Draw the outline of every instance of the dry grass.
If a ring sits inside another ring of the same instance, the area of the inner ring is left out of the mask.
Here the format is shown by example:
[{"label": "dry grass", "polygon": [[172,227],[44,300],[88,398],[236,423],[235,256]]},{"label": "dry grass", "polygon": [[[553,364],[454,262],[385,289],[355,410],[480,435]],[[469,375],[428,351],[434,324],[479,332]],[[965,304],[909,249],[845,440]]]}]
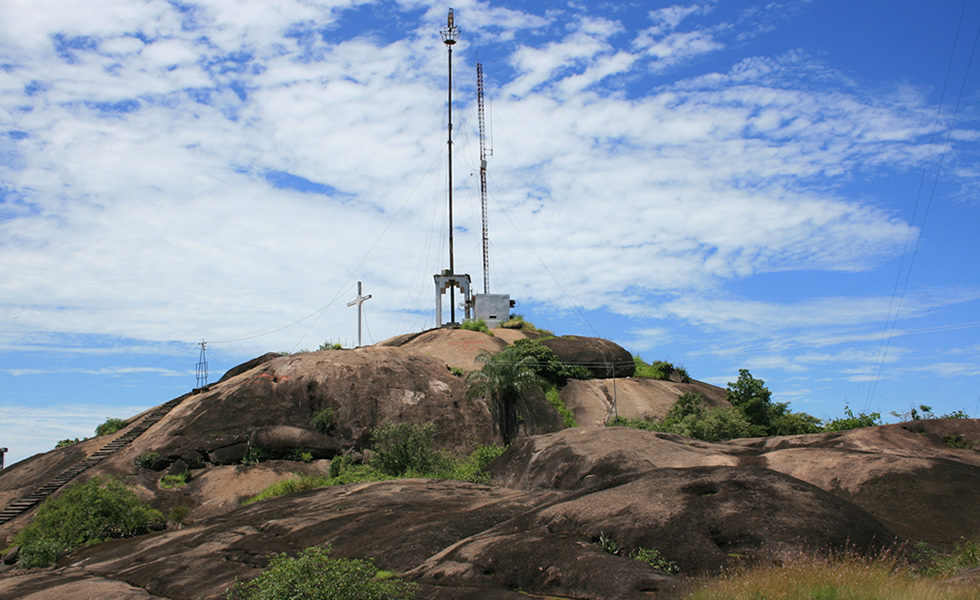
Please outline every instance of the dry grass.
[{"label": "dry grass", "polygon": [[975,581],[954,583],[942,576],[926,576],[900,563],[892,555],[871,559],[854,556],[846,556],[829,559],[810,557],[793,559],[783,565],[735,571],[719,577],[697,583],[696,590],[689,596],[689,600],[980,600],[980,588]]}]

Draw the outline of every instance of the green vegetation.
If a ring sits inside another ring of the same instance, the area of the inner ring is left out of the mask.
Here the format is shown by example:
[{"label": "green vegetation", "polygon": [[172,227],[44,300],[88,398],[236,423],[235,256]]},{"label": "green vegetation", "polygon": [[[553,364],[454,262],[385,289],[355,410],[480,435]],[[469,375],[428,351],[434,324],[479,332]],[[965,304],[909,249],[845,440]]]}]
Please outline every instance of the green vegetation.
[{"label": "green vegetation", "polygon": [[646,378],[660,380],[669,380],[672,374],[676,373],[682,382],[686,383],[690,383],[690,378],[686,370],[681,367],[676,367],[671,363],[663,361],[655,361],[650,364],[645,363],[638,354],[633,357],[636,366],[634,376],[638,378]]},{"label": "green vegetation", "polygon": [[558,388],[554,386],[548,386],[545,392],[546,398],[557,411],[562,418],[564,426],[567,428],[578,427],[578,424],[574,417],[574,414],[570,411],[562,400],[560,396]]},{"label": "green vegetation", "polygon": [[166,489],[171,489],[183,487],[185,485],[189,482],[189,474],[185,472],[186,473],[172,474],[167,474],[162,476],[159,482],[160,487]]},{"label": "green vegetation", "polygon": [[552,350],[535,340],[522,339],[496,353],[482,351],[475,359],[483,365],[479,371],[470,372],[467,376],[468,398],[489,396],[495,432],[499,432],[505,444],[509,445],[517,436],[519,423],[530,421],[529,407],[524,397],[525,392],[536,386],[544,390],[546,396],[559,412],[567,426],[576,426],[572,414],[566,409],[557,394],[557,388],[566,384],[568,379],[591,379],[591,373],[587,368],[569,365],[560,360]]},{"label": "green vegetation", "polygon": [[271,485],[263,490],[258,494],[249,498],[242,502],[242,505],[247,505],[264,499],[286,495],[306,490],[326,487],[330,485],[330,481],[326,478],[320,475],[297,474],[298,473],[279,481]]},{"label": "green vegetation", "polygon": [[113,538],[133,537],[164,525],[163,515],[138,498],[134,492],[117,480],[110,478],[94,477],[85,483],[74,483],[68,486],[62,494],[48,499],[38,509],[34,519],[15,536],[14,543],[21,546],[18,564],[21,568],[43,567],[51,564],[74,548],[98,543]]},{"label": "green vegetation", "polygon": [[480,319],[472,320],[468,319],[463,321],[459,328],[466,330],[481,332],[490,336],[494,336],[484,320]]},{"label": "green vegetation", "polygon": [[519,314],[511,314],[509,319],[500,325],[500,327],[510,329],[516,329],[534,332],[541,333],[547,336],[551,336],[555,335],[551,331],[537,328],[533,323],[525,320],[523,315]]},{"label": "green vegetation", "polygon": [[304,490],[362,482],[387,480],[397,478],[431,478],[456,480],[489,484],[492,477],[484,469],[505,451],[505,446],[477,446],[466,459],[458,459],[446,453],[432,450],[432,437],[435,431],[433,424],[402,424],[394,425],[385,423],[374,432],[375,441],[381,443],[376,447],[374,457],[369,464],[356,463],[351,455],[338,456],[331,460],[327,478],[320,475],[294,474],[273,484],[243,503],[248,504],[263,499],[285,495]]},{"label": "green vegetation", "polygon": [[973,449],[980,441],[980,440],[968,441],[961,435],[957,434],[951,434],[944,437],[944,440],[947,446],[954,449]]},{"label": "green vegetation", "polygon": [[124,428],[128,424],[127,420],[115,418],[107,418],[106,421],[96,427],[95,432],[96,436],[101,436],[110,435]]},{"label": "green vegetation", "polygon": [[491,404],[491,416],[495,429],[501,436],[506,446],[510,444],[517,438],[519,421],[529,419],[528,406],[524,398],[524,392],[543,381],[536,371],[536,364],[531,356],[518,356],[511,346],[498,353],[490,353],[484,349],[475,359],[483,365],[479,371],[470,372],[466,378],[468,385],[467,396],[471,398],[479,396],[488,396]]},{"label": "green vegetation", "polygon": [[330,407],[326,407],[314,414],[312,420],[313,427],[320,433],[327,434],[335,427],[335,410]]},{"label": "green vegetation", "polygon": [[903,422],[918,420],[943,419],[965,419],[970,417],[964,410],[959,410],[937,416],[933,412],[931,406],[922,404],[915,408],[911,408],[908,412],[901,413],[894,411],[889,413]]},{"label": "green vegetation", "polygon": [[371,560],[334,558],[330,556],[330,547],[314,546],[301,551],[296,557],[289,557],[285,554],[277,554],[270,557],[270,566],[257,577],[247,582],[237,582],[225,593],[225,599],[232,600],[398,600],[414,598],[419,590],[417,584],[391,577],[390,573],[378,571]]},{"label": "green vegetation", "polygon": [[661,554],[659,550],[644,548],[641,547],[630,553],[629,557],[644,563],[650,566],[660,570],[666,573],[673,574],[679,573],[679,569],[675,562],[668,560]]},{"label": "green vegetation", "polygon": [[855,416],[847,404],[844,411],[845,416],[840,418],[828,421],[823,427],[823,431],[841,431],[855,429],[865,427],[882,425],[880,413],[873,412],[868,414],[862,412]]},{"label": "green vegetation", "polygon": [[138,456],[134,459],[134,465],[138,468],[149,468],[160,458],[160,454],[154,451],[150,451]]},{"label": "green vegetation", "polygon": [[601,549],[609,554],[618,555],[622,552],[623,548],[621,544],[611,537],[606,535],[604,532],[600,532],[599,536],[595,539],[594,543]]},{"label": "green vegetation", "polygon": [[85,440],[80,439],[76,437],[77,438],[71,439],[64,439],[57,442],[55,448],[56,449],[64,448],[78,443]]},{"label": "green vegetation", "polygon": [[336,350],[342,350],[343,346],[339,343],[332,343],[328,341],[323,342],[318,348],[317,351]]},{"label": "green vegetation", "polygon": [[433,472],[441,456],[432,449],[435,427],[433,423],[396,423],[385,422],[375,429],[372,434],[375,453],[370,465],[383,473],[393,477],[399,477],[408,474],[423,474]]},{"label": "green vegetation", "polygon": [[957,583],[937,574],[927,575],[912,567],[902,564],[893,556],[887,555],[874,559],[848,555],[830,558],[809,556],[802,556],[775,566],[736,570],[717,578],[702,580],[695,591],[689,596],[690,600],[731,600],[754,599],[817,600],[980,600],[980,587],[967,579]]},{"label": "green vegetation", "polygon": [[748,370],[740,369],[738,381],[728,383],[727,398],[732,406],[709,408],[701,396],[695,393],[686,393],[681,395],[663,419],[651,418],[638,419],[618,417],[610,422],[610,426],[623,426],[682,435],[708,441],[723,441],[736,438],[792,435],[845,430],[882,424],[879,413],[861,413],[855,416],[849,407],[845,407],[845,417],[828,421],[826,425],[812,415],[790,411],[787,403],[776,403],[771,401],[771,391],[765,386],[765,382],[752,376]]},{"label": "green vegetation", "polygon": [[466,373],[465,369],[455,366],[448,366],[448,370],[450,371],[453,376],[460,377],[464,377]]},{"label": "green vegetation", "polygon": [[247,465],[256,465],[263,461],[268,459],[269,453],[261,447],[249,445],[245,455],[242,460],[242,464]]}]

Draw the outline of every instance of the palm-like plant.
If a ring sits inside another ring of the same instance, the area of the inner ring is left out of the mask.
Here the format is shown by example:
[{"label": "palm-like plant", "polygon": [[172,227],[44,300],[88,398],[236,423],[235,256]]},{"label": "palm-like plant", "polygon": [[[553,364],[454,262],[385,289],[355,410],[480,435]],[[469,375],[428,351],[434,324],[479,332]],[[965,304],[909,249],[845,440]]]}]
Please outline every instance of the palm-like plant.
[{"label": "palm-like plant", "polygon": [[543,381],[535,371],[535,363],[532,357],[520,356],[508,348],[494,354],[484,350],[475,359],[483,365],[479,371],[470,372],[467,376],[467,397],[489,396],[491,406],[491,415],[495,430],[499,432],[505,445],[511,444],[518,434],[519,417],[525,420],[529,419],[528,405],[524,400],[524,391]]}]

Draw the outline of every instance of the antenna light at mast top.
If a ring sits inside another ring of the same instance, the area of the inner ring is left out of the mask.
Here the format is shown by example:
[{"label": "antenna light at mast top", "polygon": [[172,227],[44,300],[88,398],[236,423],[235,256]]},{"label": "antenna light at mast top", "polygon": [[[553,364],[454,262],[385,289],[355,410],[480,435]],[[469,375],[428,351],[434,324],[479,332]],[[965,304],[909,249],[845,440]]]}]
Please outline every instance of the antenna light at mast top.
[{"label": "antenna light at mast top", "polygon": [[451,7],[448,12],[447,27],[440,29],[440,33],[445,44],[451,46],[457,42],[459,37],[459,28],[454,25],[454,13]]}]

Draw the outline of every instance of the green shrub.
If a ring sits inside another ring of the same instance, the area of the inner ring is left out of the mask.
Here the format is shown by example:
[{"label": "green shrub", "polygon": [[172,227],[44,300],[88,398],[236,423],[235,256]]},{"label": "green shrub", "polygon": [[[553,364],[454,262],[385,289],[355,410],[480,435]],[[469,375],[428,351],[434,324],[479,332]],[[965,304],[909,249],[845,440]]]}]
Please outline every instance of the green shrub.
[{"label": "green shrub", "polygon": [[538,328],[532,323],[525,320],[523,315],[519,314],[511,314],[509,319],[500,325],[501,327],[509,329],[516,329],[541,333],[547,336],[553,336],[553,332]]},{"label": "green shrub", "polygon": [[448,368],[452,375],[458,377],[464,377],[466,373],[465,369],[455,366],[449,366]]},{"label": "green shrub", "polygon": [[956,434],[951,434],[944,437],[944,441],[948,447],[956,449],[971,449],[975,447],[980,440],[974,441],[967,441],[962,435]]},{"label": "green shrub", "polygon": [[258,494],[242,502],[242,505],[247,505],[260,500],[286,495],[306,490],[325,487],[330,485],[330,481],[326,478],[320,475],[294,474],[288,478],[281,480],[267,487]]},{"label": "green shrub", "polygon": [[574,414],[570,411],[562,400],[559,392],[557,388],[553,386],[549,386],[545,392],[546,397],[553,407],[557,410],[563,421],[564,426],[567,428],[577,427],[578,425],[574,417]]},{"label": "green shrub", "polygon": [[61,495],[47,499],[38,509],[33,521],[23,528],[14,538],[14,543],[20,545],[19,566],[26,568],[47,566],[74,548],[97,543],[113,538],[123,538],[142,534],[164,524],[163,515],[138,498],[135,493],[117,480],[110,478],[94,477],[87,482],[70,484]]},{"label": "green shrub", "polygon": [[649,549],[641,547],[630,553],[630,557],[669,574],[677,574],[679,570],[675,562],[668,560],[656,549]]},{"label": "green shrub", "polygon": [[330,343],[329,341],[325,341],[318,347],[318,351],[339,350],[343,349],[343,346],[339,343]]},{"label": "green shrub", "polygon": [[493,477],[484,469],[491,463],[499,457],[505,451],[507,447],[496,445],[480,445],[464,460],[455,459],[451,457],[445,456],[440,470],[429,475],[435,478],[447,479],[485,484],[491,483]]},{"label": "green shrub", "polygon": [[655,361],[648,366],[638,354],[633,357],[635,365],[634,377],[641,378],[646,378],[658,380],[669,380],[672,374],[676,373],[681,381],[685,383],[690,383],[690,377],[684,368],[676,366],[669,362],[663,361]]},{"label": "green shrub", "polygon": [[188,483],[189,479],[189,474],[185,472],[186,473],[172,474],[167,474],[162,476],[159,482],[160,487],[166,489],[170,489],[182,487]]},{"label": "green shrub", "polygon": [[314,458],[312,451],[306,450],[300,450],[298,449],[291,452],[287,458],[289,460],[307,463],[311,463]]},{"label": "green shrub", "polygon": [[395,477],[403,476],[407,474],[425,474],[431,472],[439,461],[439,456],[432,448],[435,427],[433,423],[397,423],[385,422],[374,430],[372,434],[375,453],[371,461],[371,466],[388,475]]},{"label": "green shrub", "polygon": [[295,557],[291,558],[284,554],[272,555],[268,568],[257,577],[247,582],[237,582],[226,593],[225,597],[230,600],[398,600],[414,598],[419,588],[417,584],[383,576],[370,560],[334,558],[330,556],[330,548],[315,546],[303,550]]},{"label": "green shrub", "polygon": [[481,319],[472,320],[464,320],[460,326],[461,329],[466,330],[481,332],[493,337],[493,334],[490,330],[485,321]]},{"label": "green shrub", "polygon": [[359,464],[355,463],[351,455],[344,455],[333,458],[330,463],[329,472],[329,486],[372,481],[380,481],[390,479],[393,477],[379,471],[368,464]]},{"label": "green shrub", "polygon": [[267,460],[269,455],[267,451],[261,447],[249,445],[245,455],[242,460],[242,464],[247,465],[256,465],[265,460]]},{"label": "green shrub", "polygon": [[56,443],[55,449],[65,448],[78,443],[84,440],[77,438],[71,439],[65,439],[61,440]]},{"label": "green shrub", "polygon": [[150,468],[160,457],[160,453],[153,451],[147,452],[138,456],[134,459],[134,465],[138,468]]},{"label": "green shrub", "polygon": [[127,425],[127,421],[123,419],[113,418],[107,418],[106,421],[96,427],[95,432],[96,436],[101,436],[110,435],[122,429]]},{"label": "green shrub", "polygon": [[182,505],[178,505],[172,508],[168,516],[168,520],[177,523],[182,523],[191,510],[190,506]]},{"label": "green shrub", "polygon": [[839,418],[828,421],[823,427],[824,431],[843,431],[866,427],[876,426],[882,424],[880,414],[875,412],[869,413],[859,413],[856,417],[847,404],[845,406],[844,413],[844,417]]},{"label": "green shrub", "polygon": [[602,532],[601,532],[594,542],[598,547],[609,554],[618,555],[621,553],[623,548],[621,544],[609,536]]},{"label": "green shrub", "polygon": [[329,406],[313,414],[312,423],[315,429],[321,433],[327,434],[335,427],[335,410]]}]

